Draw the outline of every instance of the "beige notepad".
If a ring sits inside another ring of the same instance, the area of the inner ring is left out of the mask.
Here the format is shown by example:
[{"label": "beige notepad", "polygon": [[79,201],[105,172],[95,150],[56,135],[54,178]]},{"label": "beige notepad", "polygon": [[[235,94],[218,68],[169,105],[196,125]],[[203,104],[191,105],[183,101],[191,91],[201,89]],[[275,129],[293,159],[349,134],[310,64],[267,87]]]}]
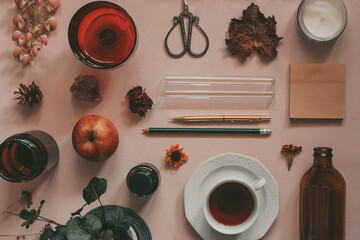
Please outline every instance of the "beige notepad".
[{"label": "beige notepad", "polygon": [[290,118],[315,119],[344,119],[345,93],[345,64],[339,64],[295,63],[291,63],[290,66]]}]

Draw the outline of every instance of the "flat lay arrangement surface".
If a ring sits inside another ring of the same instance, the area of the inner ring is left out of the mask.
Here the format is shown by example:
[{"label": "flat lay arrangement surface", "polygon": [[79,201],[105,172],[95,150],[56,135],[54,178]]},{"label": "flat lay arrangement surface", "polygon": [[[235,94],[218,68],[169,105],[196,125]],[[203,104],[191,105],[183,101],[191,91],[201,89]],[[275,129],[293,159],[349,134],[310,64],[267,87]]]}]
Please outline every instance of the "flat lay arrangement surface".
[{"label": "flat lay arrangement surface", "polygon": [[[76,1],[67,0],[19,1],[0,1],[1,60],[0,111],[0,191],[0,239],[10,239],[29,234],[25,239],[35,239],[46,223],[37,220],[29,229],[19,226],[26,220],[29,225],[31,212],[22,215],[23,219],[7,213],[6,209],[20,198],[24,190],[32,193],[33,209],[42,208],[38,220],[55,219],[60,225],[57,235],[69,230],[72,224],[84,221],[93,225],[102,237],[119,226],[97,228],[95,222],[103,221],[101,204],[110,212],[121,211],[123,222],[132,224],[128,231],[129,239],[212,240],[295,240],[317,231],[319,239],[338,240],[345,234],[347,240],[358,240],[360,235],[360,190],[357,184],[360,168],[357,152],[360,133],[360,81],[359,14],[360,2],[355,0],[300,0],[224,1],[207,0],[147,1],[143,0]],[[341,191],[328,188],[326,180],[332,183],[333,179],[320,178],[313,156],[313,147],[320,147],[315,152],[319,162],[333,154],[333,163],[346,181],[341,183]],[[88,206],[86,185],[94,176],[108,180],[106,192],[99,203]],[[308,223],[316,219],[309,212],[328,213],[334,230],[323,233]],[[71,214],[84,205],[82,212],[70,221]],[[20,212],[22,207],[14,204],[9,211]],[[243,202],[241,209],[234,201]],[[327,206],[338,210],[328,212]]]}]

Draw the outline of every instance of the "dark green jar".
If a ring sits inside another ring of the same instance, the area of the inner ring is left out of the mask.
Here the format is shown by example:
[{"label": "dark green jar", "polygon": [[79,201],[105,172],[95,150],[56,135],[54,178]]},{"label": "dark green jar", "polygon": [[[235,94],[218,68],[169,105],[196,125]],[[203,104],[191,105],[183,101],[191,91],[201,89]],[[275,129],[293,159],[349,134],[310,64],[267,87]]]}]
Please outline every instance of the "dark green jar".
[{"label": "dark green jar", "polygon": [[38,130],[33,130],[13,135],[0,144],[0,176],[6,180],[15,183],[31,181],[39,176],[55,167],[58,162],[59,156],[59,151],[58,146],[54,138],[45,132]]},{"label": "dark green jar", "polygon": [[149,163],[142,163],[132,168],[129,172],[126,180],[127,186],[131,193],[136,196],[141,197],[145,197],[149,196],[155,192],[158,187],[160,183],[160,173],[158,169],[153,165]]}]

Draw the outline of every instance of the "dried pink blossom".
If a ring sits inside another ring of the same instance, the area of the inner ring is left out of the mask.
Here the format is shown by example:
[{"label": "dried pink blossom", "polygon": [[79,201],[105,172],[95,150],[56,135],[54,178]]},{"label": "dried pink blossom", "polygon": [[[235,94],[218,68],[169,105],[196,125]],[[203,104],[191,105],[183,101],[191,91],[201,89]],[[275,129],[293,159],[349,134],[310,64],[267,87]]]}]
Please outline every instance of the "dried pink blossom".
[{"label": "dried pink blossom", "polygon": [[25,36],[22,34],[18,37],[17,41],[19,45],[19,46],[23,46],[25,44],[26,40]]},{"label": "dried pink blossom", "polygon": [[57,26],[57,21],[55,17],[51,17],[49,18],[46,20],[45,20],[44,24],[43,24],[46,30],[49,31],[55,30]]},{"label": "dried pink blossom", "polygon": [[29,31],[26,35],[26,44],[29,44],[32,39],[32,35]]},{"label": "dried pink blossom", "polygon": [[19,14],[18,14],[14,17],[13,22],[14,23],[12,24],[17,25],[17,27],[21,30],[23,30],[24,29],[26,24],[25,25],[25,21],[23,17]]},{"label": "dried pink blossom", "polygon": [[31,59],[30,55],[28,54],[24,54],[23,59],[23,64],[25,65],[29,64],[29,63]]},{"label": "dried pink blossom", "polygon": [[44,24],[37,24],[39,25],[35,28],[35,32],[36,31],[38,35],[41,35],[45,33],[45,29]]},{"label": "dried pink blossom", "polygon": [[31,50],[31,52],[35,58],[37,55],[39,50],[35,45]]},{"label": "dried pink blossom", "polygon": [[61,3],[59,0],[47,0],[47,4],[46,9],[48,12],[53,12],[57,10],[59,7],[60,9]]},{"label": "dried pink blossom", "polygon": [[22,35],[22,32],[18,31],[20,30],[15,30],[12,35],[12,40],[15,41]]},{"label": "dried pink blossom", "polygon": [[46,34],[41,34],[43,35],[39,35],[41,36],[39,37],[42,43],[46,46],[48,43],[48,39]]},{"label": "dried pink blossom", "polygon": [[[12,40],[16,42],[18,46],[16,46],[13,52],[13,57],[19,57],[19,60],[25,65],[30,63],[33,64],[35,59],[43,45],[47,45],[48,43],[47,31],[54,31],[57,27],[57,21],[53,14],[57,9],[61,7],[61,0],[13,0],[19,9],[19,13],[15,15],[12,21],[16,28],[12,35]],[[35,27],[32,23],[36,23]]]},{"label": "dried pink blossom", "polygon": [[13,56],[16,57],[18,57],[21,53],[23,50],[21,47],[16,47],[13,52]]}]

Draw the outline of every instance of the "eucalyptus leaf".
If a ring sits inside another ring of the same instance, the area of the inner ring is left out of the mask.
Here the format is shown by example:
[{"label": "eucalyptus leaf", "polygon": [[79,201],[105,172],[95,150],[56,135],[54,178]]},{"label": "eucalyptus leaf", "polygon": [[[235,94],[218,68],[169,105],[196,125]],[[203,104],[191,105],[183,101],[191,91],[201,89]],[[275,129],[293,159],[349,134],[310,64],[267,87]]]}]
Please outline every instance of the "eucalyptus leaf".
[{"label": "eucalyptus leaf", "polygon": [[66,235],[68,239],[69,240],[90,240],[94,239],[93,236],[97,234],[101,229],[102,228],[102,224],[98,217],[97,217],[93,215],[88,215],[83,218],[76,217],[69,220],[66,225]]},{"label": "eucalyptus leaf", "polygon": [[88,184],[88,185],[83,191],[83,197],[87,204],[90,204],[95,201],[99,199],[102,194],[106,192],[107,187],[107,183],[106,179],[101,178],[93,177]]}]

